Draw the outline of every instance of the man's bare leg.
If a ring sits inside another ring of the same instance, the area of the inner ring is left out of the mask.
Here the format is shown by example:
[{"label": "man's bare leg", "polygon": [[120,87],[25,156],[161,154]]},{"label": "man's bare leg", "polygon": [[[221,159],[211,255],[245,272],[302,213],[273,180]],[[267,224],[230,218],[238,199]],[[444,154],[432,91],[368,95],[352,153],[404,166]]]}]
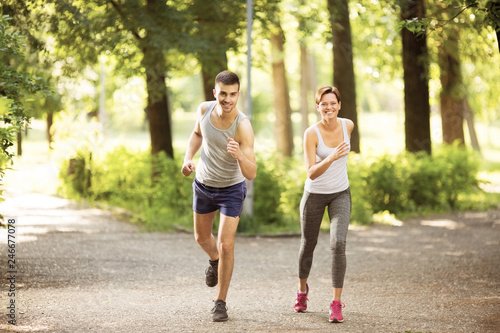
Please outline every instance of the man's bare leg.
[{"label": "man's bare leg", "polygon": [[229,286],[232,275],[234,264],[234,259],[235,237],[237,228],[239,221],[239,217],[231,217],[220,214],[220,220],[218,238],[218,245],[217,245],[219,257],[219,268],[218,272],[219,280],[217,298],[215,299],[219,300],[226,301]]},{"label": "man's bare leg", "polygon": [[215,217],[216,211],[204,214],[194,213],[194,236],[196,241],[199,245],[208,255],[210,260],[214,261],[219,259],[219,255],[215,239],[212,233],[213,222]]}]

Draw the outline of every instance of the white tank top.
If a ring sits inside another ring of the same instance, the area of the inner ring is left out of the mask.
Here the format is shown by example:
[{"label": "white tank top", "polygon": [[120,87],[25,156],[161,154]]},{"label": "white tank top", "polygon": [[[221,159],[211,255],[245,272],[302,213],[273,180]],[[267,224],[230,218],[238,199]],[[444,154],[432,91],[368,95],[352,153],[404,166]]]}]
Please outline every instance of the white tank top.
[{"label": "white tank top", "polygon": [[[347,171],[347,155],[333,162],[327,170],[320,176],[313,180],[308,177],[305,183],[305,190],[311,193],[328,194],[340,192],[345,190],[349,187],[349,183]],[[326,147],[316,123],[312,126],[316,132],[318,139],[318,145],[316,148],[316,164],[322,161],[327,157],[337,148]],[[350,143],[349,135],[348,134],[345,119],[339,118],[341,121],[343,132],[344,142]]]},{"label": "white tank top", "polygon": [[246,115],[240,111],[231,125],[227,129],[223,130],[217,128],[210,122],[210,115],[216,104],[215,101],[209,107],[203,116],[200,122],[201,133],[203,137],[200,161],[196,170],[196,179],[203,184],[211,187],[220,188],[228,187],[243,182],[245,179],[240,170],[238,162],[227,152],[228,137],[234,138],[237,128]]}]

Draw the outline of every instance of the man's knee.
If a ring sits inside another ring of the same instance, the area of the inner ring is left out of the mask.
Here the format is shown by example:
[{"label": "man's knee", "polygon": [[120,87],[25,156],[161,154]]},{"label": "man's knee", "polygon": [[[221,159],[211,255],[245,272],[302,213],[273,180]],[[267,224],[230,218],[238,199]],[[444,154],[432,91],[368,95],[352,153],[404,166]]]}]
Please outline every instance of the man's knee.
[{"label": "man's knee", "polygon": [[195,233],[194,236],[195,240],[199,245],[203,245],[209,243],[211,236],[211,234],[206,235],[198,233]]},{"label": "man's knee", "polygon": [[230,255],[233,254],[234,250],[234,242],[226,241],[220,241],[218,245],[219,254],[222,256],[226,255]]}]

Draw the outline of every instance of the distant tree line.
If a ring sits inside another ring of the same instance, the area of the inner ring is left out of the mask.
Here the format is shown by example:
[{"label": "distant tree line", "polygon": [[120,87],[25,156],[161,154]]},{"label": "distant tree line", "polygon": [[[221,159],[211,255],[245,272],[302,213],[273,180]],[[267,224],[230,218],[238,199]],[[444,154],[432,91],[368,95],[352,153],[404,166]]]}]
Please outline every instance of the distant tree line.
[{"label": "distant tree line", "polygon": [[[462,58],[487,53],[488,45],[480,38],[486,31],[499,33],[499,1],[430,0],[425,9],[423,0],[374,1],[321,0],[253,0],[256,41],[268,40],[274,101],[276,151],[282,156],[291,156],[293,152],[292,113],[286,65],[285,43],[297,43],[301,58],[300,71],[302,131],[309,125],[307,115],[311,94],[318,84],[313,76],[315,70],[308,59],[310,51],[308,42],[315,31],[324,30],[325,42],[332,45],[332,83],[341,90],[343,115],[353,120],[356,126],[351,139],[352,151],[361,152],[356,86],[356,59],[374,63],[378,66],[389,66],[396,76],[402,71],[393,63],[385,63],[386,52],[372,40],[395,40],[388,57],[401,58],[404,93],[406,150],[411,152],[424,151],[431,153],[429,72],[432,62],[439,65],[441,86],[440,103],[444,141],[450,143],[457,141],[464,142],[463,124],[466,119],[474,146],[479,149],[473,125],[473,111],[468,101],[468,88],[463,79],[461,64]],[[172,158],[174,154],[172,132],[172,112],[166,79],[170,73],[182,71],[184,55],[192,55],[197,61],[201,74],[205,99],[212,99],[213,79],[217,72],[228,68],[228,52],[245,52],[245,2],[238,0],[217,1],[213,0],[100,0],[76,1],[54,0],[4,0],[0,8],[1,14],[11,16],[12,31],[25,36],[25,59],[14,53],[4,54],[4,61],[19,69],[30,69],[46,77],[53,88],[58,81],[51,66],[56,62],[62,65],[63,75],[70,76],[80,72],[86,67],[98,64],[100,55],[109,54],[116,58],[116,72],[128,76],[143,75],[147,86],[147,116],[151,140],[151,153],[155,155],[161,152]],[[38,112],[45,113],[50,127],[53,112],[61,102],[57,97],[40,98]],[[282,25],[291,16],[298,22],[299,41],[288,40]],[[350,18],[353,10],[364,19],[353,26]],[[460,43],[463,35],[472,40],[467,51]],[[399,37],[387,29],[390,22],[400,29]],[[437,58],[429,47],[429,38],[438,47]]]}]

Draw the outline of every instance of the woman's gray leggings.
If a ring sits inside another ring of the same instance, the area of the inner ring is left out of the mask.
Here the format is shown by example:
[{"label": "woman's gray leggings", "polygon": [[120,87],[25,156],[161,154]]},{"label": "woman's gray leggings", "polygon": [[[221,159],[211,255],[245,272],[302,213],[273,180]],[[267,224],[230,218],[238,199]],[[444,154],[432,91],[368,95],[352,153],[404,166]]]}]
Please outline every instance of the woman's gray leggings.
[{"label": "woman's gray leggings", "polygon": [[351,208],[351,196],[349,188],[341,192],[330,194],[322,194],[312,193],[305,191],[300,204],[301,224],[301,245],[299,253],[299,278],[302,279],[308,278],[312,263],[314,250],[317,243],[321,224],[325,209],[327,206],[330,220],[330,245],[332,256],[332,283],[334,288],[342,288],[346,269],[346,257],[345,253],[346,245],[346,237],[350,220]]}]

